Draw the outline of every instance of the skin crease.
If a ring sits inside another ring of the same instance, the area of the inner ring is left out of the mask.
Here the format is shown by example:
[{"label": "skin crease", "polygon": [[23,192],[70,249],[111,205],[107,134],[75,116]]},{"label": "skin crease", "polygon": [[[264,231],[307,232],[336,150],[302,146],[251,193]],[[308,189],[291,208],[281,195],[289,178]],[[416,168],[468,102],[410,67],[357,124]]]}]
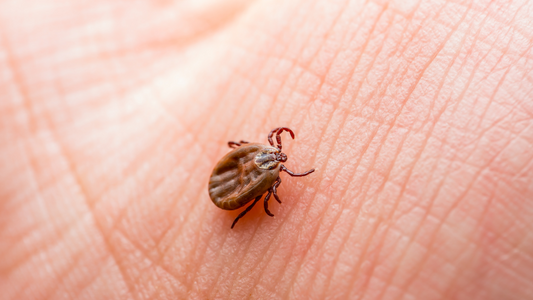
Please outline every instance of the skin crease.
[{"label": "skin crease", "polygon": [[[0,2],[0,239],[0,299],[512,299],[533,299],[533,102],[532,1],[360,1],[94,1],[8,0]],[[298,179],[284,174],[278,191],[283,204],[269,201],[274,218],[265,215],[261,202],[231,230],[230,225],[240,211],[223,211],[210,202],[206,186],[213,166],[228,151],[227,140],[245,140],[264,143],[270,129],[285,125],[295,130],[295,140],[283,134],[283,150],[289,157],[285,165],[297,173],[316,167],[314,174]]]}]

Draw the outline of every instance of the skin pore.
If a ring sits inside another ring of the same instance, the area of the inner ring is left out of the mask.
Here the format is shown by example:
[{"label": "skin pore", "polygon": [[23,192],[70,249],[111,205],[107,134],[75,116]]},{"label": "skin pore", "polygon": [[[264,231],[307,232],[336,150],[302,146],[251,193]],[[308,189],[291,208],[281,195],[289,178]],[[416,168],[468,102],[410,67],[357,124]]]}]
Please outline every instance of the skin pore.
[{"label": "skin pore", "polygon": [[[0,2],[0,236],[0,299],[491,299],[533,299],[533,75],[533,1],[365,1],[361,0],[225,1],[97,1],[9,0]],[[283,172],[278,194],[283,204],[268,202],[274,217],[267,216],[259,204],[232,230],[229,226],[241,211],[223,211],[212,204],[206,189],[212,168],[229,149],[226,142],[239,139],[266,144],[266,133],[279,125],[293,128],[296,139],[283,138],[283,152],[288,155],[287,168],[294,171],[317,170],[311,175],[295,179]]]}]

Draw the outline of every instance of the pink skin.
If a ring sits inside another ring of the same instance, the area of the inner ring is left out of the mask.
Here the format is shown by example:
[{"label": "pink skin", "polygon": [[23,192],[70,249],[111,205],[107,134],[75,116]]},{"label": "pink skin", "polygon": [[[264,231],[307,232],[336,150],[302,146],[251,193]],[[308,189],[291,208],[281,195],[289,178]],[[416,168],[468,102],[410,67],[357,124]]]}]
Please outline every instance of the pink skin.
[{"label": "pink skin", "polygon": [[[420,299],[533,299],[533,36],[530,1],[288,1],[169,1],[5,1],[0,2],[0,258],[0,299]],[[283,137],[283,152],[289,156],[286,167],[297,172],[315,168],[312,175],[296,179],[284,173],[278,193],[284,204],[271,201],[272,219],[257,206],[231,231],[230,225],[240,212],[219,210],[208,198],[207,183],[213,165],[228,151],[227,140],[243,140],[266,143],[266,134],[278,125],[293,128],[296,139]]]}]

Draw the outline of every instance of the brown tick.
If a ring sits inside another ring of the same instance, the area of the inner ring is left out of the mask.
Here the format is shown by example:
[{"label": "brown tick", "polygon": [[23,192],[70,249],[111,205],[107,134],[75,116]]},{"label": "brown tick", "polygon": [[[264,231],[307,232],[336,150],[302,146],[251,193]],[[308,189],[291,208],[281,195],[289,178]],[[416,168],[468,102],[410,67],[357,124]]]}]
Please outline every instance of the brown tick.
[{"label": "brown tick", "polygon": [[[235,210],[254,200],[234,221],[231,228],[235,226],[238,220],[248,213],[261,198],[264,193],[269,192],[264,199],[264,209],[268,216],[274,216],[268,209],[268,202],[272,194],[277,201],[282,204],[277,194],[277,189],[282,182],[279,175],[280,171],[286,171],[289,175],[298,177],[307,175],[314,172],[314,168],[301,174],[292,172],[281,163],[287,161],[287,155],[281,152],[282,146],[280,134],[284,131],[288,131],[294,140],[294,134],[292,130],[286,127],[274,128],[269,134],[268,139],[271,146],[255,143],[250,143],[241,140],[239,143],[231,141],[227,145],[234,149],[223,157],[216,165],[211,175],[208,188],[211,200],[220,208],[228,210]],[[274,145],[272,137],[275,133],[277,145]]]}]

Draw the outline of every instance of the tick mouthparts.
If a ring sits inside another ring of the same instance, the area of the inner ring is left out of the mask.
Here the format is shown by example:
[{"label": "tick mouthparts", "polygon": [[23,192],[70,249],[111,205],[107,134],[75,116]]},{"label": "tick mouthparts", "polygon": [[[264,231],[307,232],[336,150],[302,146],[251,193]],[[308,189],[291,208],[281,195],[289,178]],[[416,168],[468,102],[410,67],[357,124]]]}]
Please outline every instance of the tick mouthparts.
[{"label": "tick mouthparts", "polygon": [[277,153],[276,156],[276,160],[281,162],[285,162],[287,161],[287,157],[286,154],[285,154],[281,152],[279,153]]}]

